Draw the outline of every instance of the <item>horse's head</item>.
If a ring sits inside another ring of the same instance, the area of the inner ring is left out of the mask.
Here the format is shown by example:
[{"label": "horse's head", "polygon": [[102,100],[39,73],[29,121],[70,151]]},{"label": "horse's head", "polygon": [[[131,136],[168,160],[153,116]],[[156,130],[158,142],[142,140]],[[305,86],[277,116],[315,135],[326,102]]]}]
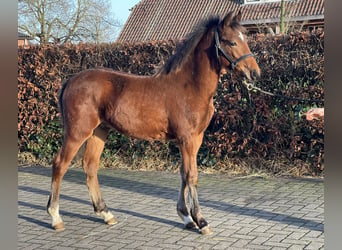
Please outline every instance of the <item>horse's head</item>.
[{"label": "horse's head", "polygon": [[230,11],[226,16],[215,29],[214,34],[216,54],[222,69],[229,68],[232,70],[236,70],[241,73],[246,77],[253,80],[257,79],[260,75],[260,70],[254,56],[251,52],[247,43],[247,39],[244,33],[245,29],[240,24],[241,13],[235,16]]}]

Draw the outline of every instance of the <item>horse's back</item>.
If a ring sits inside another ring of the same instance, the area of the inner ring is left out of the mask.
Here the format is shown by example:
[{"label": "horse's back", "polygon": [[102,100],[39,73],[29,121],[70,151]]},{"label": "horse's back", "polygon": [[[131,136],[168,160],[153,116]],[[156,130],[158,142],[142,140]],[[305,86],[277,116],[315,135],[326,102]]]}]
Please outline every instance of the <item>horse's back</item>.
[{"label": "horse's back", "polygon": [[69,80],[63,94],[62,101],[66,111],[73,115],[73,120],[90,119],[86,117],[91,116],[94,123],[105,123],[123,133],[137,138],[146,139],[165,139],[167,136],[168,119],[165,107],[165,89],[161,89],[154,77],[137,76],[108,69],[94,69],[80,72]]}]

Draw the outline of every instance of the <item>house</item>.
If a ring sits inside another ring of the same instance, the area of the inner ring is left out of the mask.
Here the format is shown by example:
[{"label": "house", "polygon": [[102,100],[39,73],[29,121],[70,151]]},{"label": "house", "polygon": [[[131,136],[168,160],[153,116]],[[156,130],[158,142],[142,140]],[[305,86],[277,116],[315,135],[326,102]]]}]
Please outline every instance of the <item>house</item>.
[{"label": "house", "polygon": [[[237,13],[240,9],[242,13],[241,23],[252,33],[263,33],[266,31],[273,33],[279,33],[279,27],[281,8],[281,0],[171,0],[141,0],[138,4],[133,7],[129,17],[118,37],[117,42],[130,42],[156,40],[182,39],[186,34],[190,32],[195,24],[202,18],[212,15],[217,15],[222,16],[231,11]],[[318,27],[324,27],[324,0],[285,0],[285,20],[288,29],[315,29]]]},{"label": "house", "polygon": [[25,46],[29,45],[29,40],[31,40],[31,37],[28,35],[24,34],[20,32],[18,32],[18,46]]}]

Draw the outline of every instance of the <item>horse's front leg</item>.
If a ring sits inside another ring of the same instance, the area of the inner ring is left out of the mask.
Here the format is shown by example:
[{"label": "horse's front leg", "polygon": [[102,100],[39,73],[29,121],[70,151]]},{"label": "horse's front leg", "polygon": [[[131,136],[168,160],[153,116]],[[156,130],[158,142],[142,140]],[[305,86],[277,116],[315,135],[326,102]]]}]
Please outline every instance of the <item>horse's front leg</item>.
[{"label": "horse's front leg", "polygon": [[211,234],[212,230],[206,220],[203,218],[199,204],[198,197],[197,189],[198,181],[197,158],[197,154],[203,138],[203,132],[202,134],[184,139],[180,141],[180,146],[182,157],[182,164],[180,172],[181,174],[181,185],[177,207],[177,211],[179,215],[183,220],[186,228],[199,228],[202,234]]},{"label": "horse's front leg", "polygon": [[177,212],[180,217],[184,222],[185,227],[189,229],[198,229],[197,225],[194,221],[190,213],[189,206],[188,208],[189,198],[189,185],[185,184],[188,183],[183,178],[184,174],[182,170],[184,168],[182,165],[181,170],[181,185],[179,193],[179,196],[177,204]]}]

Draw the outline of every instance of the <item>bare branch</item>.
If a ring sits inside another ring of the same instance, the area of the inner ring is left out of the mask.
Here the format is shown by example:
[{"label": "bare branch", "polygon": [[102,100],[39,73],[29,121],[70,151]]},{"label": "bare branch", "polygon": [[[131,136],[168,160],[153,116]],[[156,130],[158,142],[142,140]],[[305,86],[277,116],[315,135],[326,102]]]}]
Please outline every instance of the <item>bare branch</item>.
[{"label": "bare branch", "polygon": [[120,27],[119,21],[117,21],[109,11],[110,9],[110,0],[19,0],[18,5],[18,29],[24,31],[42,44],[57,41],[61,43],[83,41],[102,42],[108,40],[111,34],[115,34],[118,27]]}]

